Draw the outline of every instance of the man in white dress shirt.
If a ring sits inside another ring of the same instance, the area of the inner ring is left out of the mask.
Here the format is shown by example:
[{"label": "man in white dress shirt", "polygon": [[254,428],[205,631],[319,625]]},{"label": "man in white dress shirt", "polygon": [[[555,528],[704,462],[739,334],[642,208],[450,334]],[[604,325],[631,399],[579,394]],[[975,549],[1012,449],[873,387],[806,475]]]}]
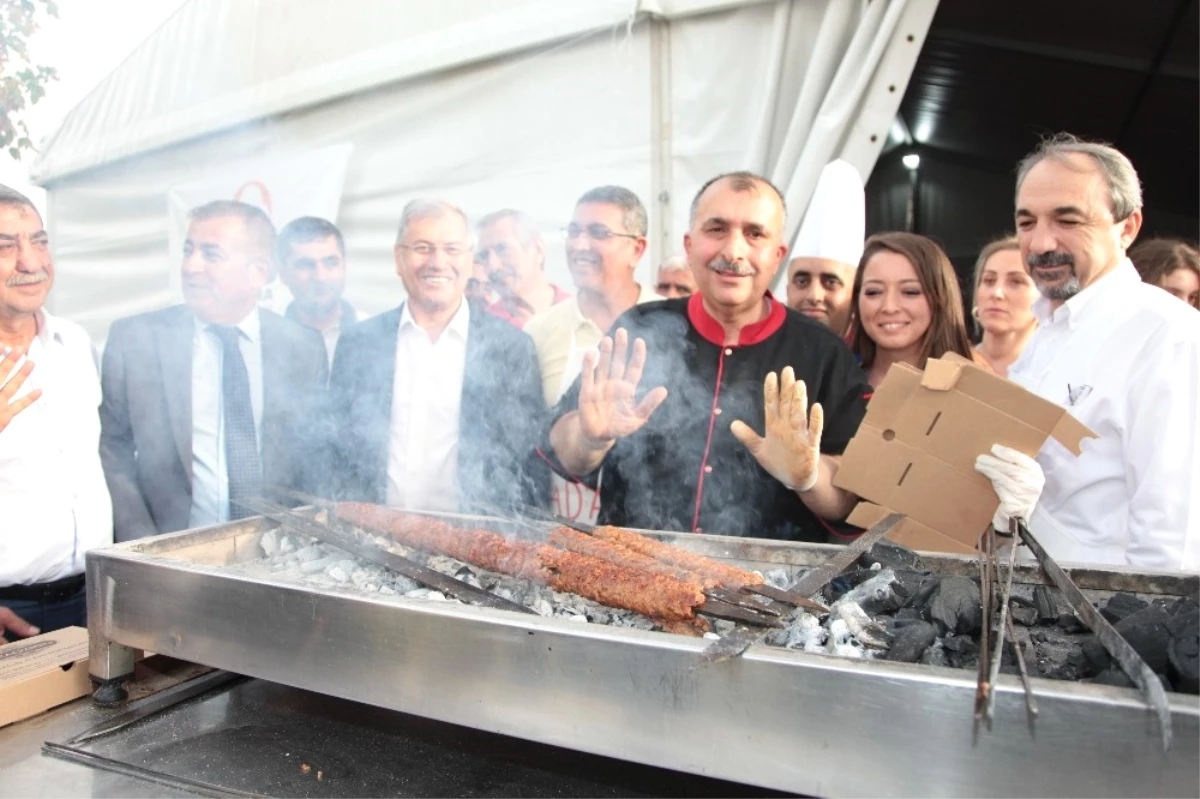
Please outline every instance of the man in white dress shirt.
[{"label": "man in white dress shirt", "polygon": [[[1085,442],[1078,458],[1050,439],[1032,464],[1021,457],[985,456],[982,471],[992,479],[1002,503],[996,522],[1005,524],[1006,514],[1027,516],[1032,531],[1055,559],[1186,571],[1200,570],[1200,321],[1194,311],[1157,288],[1143,284],[1125,253],[1142,226],[1141,188],[1130,160],[1112,147],[1062,134],[1046,141],[1018,166],[1016,220],[1022,256],[1042,296],[1033,306],[1040,328],[1008,376],[1037,394],[1064,407],[1099,436]],[[1037,497],[1038,465],[1044,474],[1045,486],[1033,507],[1029,500]]]},{"label": "man in white dress shirt", "polygon": [[43,307],[55,277],[47,234],[39,213],[26,196],[0,185],[0,633],[10,639],[73,625],[86,626],[84,561],[87,550],[112,543],[111,506],[98,454],[100,387],[94,352],[88,334],[79,326],[48,314]]},{"label": "man in white dress shirt", "polygon": [[541,378],[532,342],[523,332],[463,297],[474,263],[467,219],[458,207],[440,200],[413,200],[402,212],[394,254],[397,271],[409,295],[401,306],[353,326],[338,341],[330,382],[331,417],[337,427],[332,440],[331,492],[340,498],[366,501],[410,509],[510,514],[547,501],[549,471],[534,453],[546,410],[541,400]]}]

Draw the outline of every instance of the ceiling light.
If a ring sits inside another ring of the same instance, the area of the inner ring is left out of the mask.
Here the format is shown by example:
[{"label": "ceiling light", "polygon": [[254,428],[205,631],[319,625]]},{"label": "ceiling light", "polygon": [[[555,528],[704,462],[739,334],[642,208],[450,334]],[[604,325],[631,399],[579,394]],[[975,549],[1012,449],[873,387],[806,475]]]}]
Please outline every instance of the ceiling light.
[{"label": "ceiling light", "polygon": [[915,153],[910,153],[902,156],[902,162],[905,167],[910,170],[914,170],[918,169],[920,162],[920,156]]}]

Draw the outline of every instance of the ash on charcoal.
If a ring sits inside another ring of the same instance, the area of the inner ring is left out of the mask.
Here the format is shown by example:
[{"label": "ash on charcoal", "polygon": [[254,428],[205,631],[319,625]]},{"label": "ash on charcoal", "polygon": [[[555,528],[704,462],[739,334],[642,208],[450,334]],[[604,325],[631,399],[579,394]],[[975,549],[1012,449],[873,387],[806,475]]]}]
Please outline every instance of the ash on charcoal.
[{"label": "ash on charcoal", "polygon": [[1130,594],[1124,593],[1117,593],[1110,597],[1105,605],[1100,611],[1101,615],[1114,625],[1126,618],[1148,607],[1149,603]]},{"label": "ash on charcoal", "polygon": [[982,618],[981,593],[978,585],[972,579],[952,575],[942,579],[929,604],[928,609],[931,620],[938,622],[948,631],[956,634],[969,633],[980,628]]},{"label": "ash on charcoal", "polygon": [[1036,608],[1017,605],[1014,603],[1010,605],[1010,614],[1014,622],[1023,626],[1032,627],[1038,623],[1038,614]]},{"label": "ash on charcoal", "polygon": [[933,624],[919,620],[902,627],[895,631],[891,646],[885,659],[901,662],[917,662],[925,651],[933,644],[937,636],[937,631]]},{"label": "ash on charcoal", "polygon": [[1178,613],[1171,618],[1169,629],[1171,639],[1168,648],[1168,674],[1176,690],[1193,694],[1200,693],[1200,610],[1193,604],[1189,608]]},{"label": "ash on charcoal", "polygon": [[864,611],[872,615],[895,612],[908,600],[908,594],[897,578],[895,572],[890,569],[883,569],[872,577],[861,583],[841,596],[835,604],[852,603],[859,605]]},{"label": "ash on charcoal", "polygon": [[857,642],[868,648],[881,650],[888,648],[891,638],[884,628],[872,619],[861,606],[854,602],[843,599],[834,605],[831,617],[835,616],[846,625],[850,633]]},{"label": "ash on charcoal", "polygon": [[934,643],[925,649],[920,658],[920,662],[926,665],[942,667],[948,667],[950,664],[944,646],[940,640],[935,640]]},{"label": "ash on charcoal", "polygon": [[821,625],[817,617],[809,613],[801,611],[787,628],[774,630],[767,636],[766,643],[786,648],[811,652],[821,652],[827,637],[827,632]]},{"label": "ash on charcoal", "polygon": [[1159,607],[1151,605],[1127,617],[1113,626],[1155,672],[1165,672],[1168,658],[1167,652],[1171,637],[1169,629],[1171,618],[1167,612]]},{"label": "ash on charcoal", "polygon": [[781,568],[775,568],[767,571],[763,573],[764,580],[770,586],[778,589],[785,590],[791,586],[792,582],[787,571]]}]

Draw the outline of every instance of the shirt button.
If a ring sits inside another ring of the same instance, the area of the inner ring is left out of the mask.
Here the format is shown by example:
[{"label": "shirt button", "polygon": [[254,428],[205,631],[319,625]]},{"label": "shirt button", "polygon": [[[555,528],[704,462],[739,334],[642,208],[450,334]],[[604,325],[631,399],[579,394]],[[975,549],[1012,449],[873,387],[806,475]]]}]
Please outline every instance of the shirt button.
[{"label": "shirt button", "polygon": [[725,348],[724,353],[725,356],[730,356],[734,353],[733,352],[732,348]]},{"label": "shirt button", "polygon": [[711,465],[705,465],[704,468],[705,473],[710,473],[713,471]]}]

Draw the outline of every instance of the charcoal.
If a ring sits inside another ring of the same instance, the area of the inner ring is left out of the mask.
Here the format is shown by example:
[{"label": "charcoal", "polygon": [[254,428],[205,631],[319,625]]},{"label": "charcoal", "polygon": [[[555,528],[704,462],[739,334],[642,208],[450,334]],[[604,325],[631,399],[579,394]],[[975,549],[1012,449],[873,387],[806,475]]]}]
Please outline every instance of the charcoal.
[{"label": "charcoal", "polygon": [[1138,653],[1151,669],[1157,672],[1165,672],[1168,658],[1167,651],[1171,638],[1168,626],[1171,620],[1170,615],[1160,607],[1150,606],[1116,623],[1114,627]]},{"label": "charcoal", "polygon": [[1117,593],[1111,596],[1100,612],[1110,623],[1115,624],[1149,606],[1147,602],[1127,593]]},{"label": "charcoal", "polygon": [[935,639],[934,643],[925,649],[920,658],[922,664],[933,666],[946,667],[950,665],[944,648],[941,641]]},{"label": "charcoal", "polygon": [[1088,669],[1094,673],[1100,673],[1110,668],[1114,665],[1111,657],[1098,638],[1092,635],[1080,642],[1080,647],[1088,663]]},{"label": "charcoal", "polygon": [[905,607],[898,610],[894,615],[894,619],[898,621],[913,621],[922,620],[921,610],[914,607]]},{"label": "charcoal", "polygon": [[1053,593],[1048,586],[1036,586],[1033,591],[1033,601],[1038,613],[1038,622],[1044,624],[1054,623],[1059,617],[1057,602]]},{"label": "charcoal", "polygon": [[978,653],[978,644],[968,635],[950,635],[942,639],[942,645],[945,650],[960,654],[967,654]]},{"label": "charcoal", "polygon": [[1133,682],[1120,668],[1114,668],[1103,671],[1090,681],[1097,684],[1121,687],[1135,687]]},{"label": "charcoal", "polygon": [[872,546],[870,550],[862,556],[860,562],[869,568],[872,563],[879,563],[884,568],[899,570],[924,571],[926,567],[920,556],[915,552],[899,544],[885,540],[881,540]]},{"label": "charcoal", "polygon": [[926,649],[932,645],[936,639],[936,628],[931,624],[919,620],[898,630],[885,659],[893,661],[914,663],[918,661]]},{"label": "charcoal", "polygon": [[1039,617],[1036,608],[1023,606],[1010,606],[1010,615],[1015,623],[1028,627],[1037,625]]},{"label": "charcoal", "polygon": [[1194,608],[1172,617],[1169,629],[1171,637],[1168,647],[1168,674],[1175,689],[1181,692],[1195,694],[1200,693],[1200,609]]},{"label": "charcoal", "polygon": [[1057,626],[1067,633],[1078,633],[1085,632],[1087,629],[1081,620],[1072,613],[1062,613],[1057,618]]},{"label": "charcoal", "polygon": [[927,606],[940,585],[942,579],[941,575],[930,573],[922,577],[915,590],[912,591],[912,596],[909,601],[909,606],[924,610]]},{"label": "charcoal", "polygon": [[1181,615],[1193,610],[1200,610],[1200,605],[1195,598],[1189,597],[1181,597],[1174,602],[1169,609],[1169,613],[1173,616]]},{"label": "charcoal", "polygon": [[979,628],[982,620],[981,593],[978,585],[971,579],[958,576],[946,576],[940,583],[928,607],[930,619],[939,622],[950,632],[959,633],[969,633]]},{"label": "charcoal", "polygon": [[869,579],[861,583],[841,596],[836,604],[849,602],[857,604],[870,615],[894,612],[902,606],[908,597],[892,569],[882,569]]}]

